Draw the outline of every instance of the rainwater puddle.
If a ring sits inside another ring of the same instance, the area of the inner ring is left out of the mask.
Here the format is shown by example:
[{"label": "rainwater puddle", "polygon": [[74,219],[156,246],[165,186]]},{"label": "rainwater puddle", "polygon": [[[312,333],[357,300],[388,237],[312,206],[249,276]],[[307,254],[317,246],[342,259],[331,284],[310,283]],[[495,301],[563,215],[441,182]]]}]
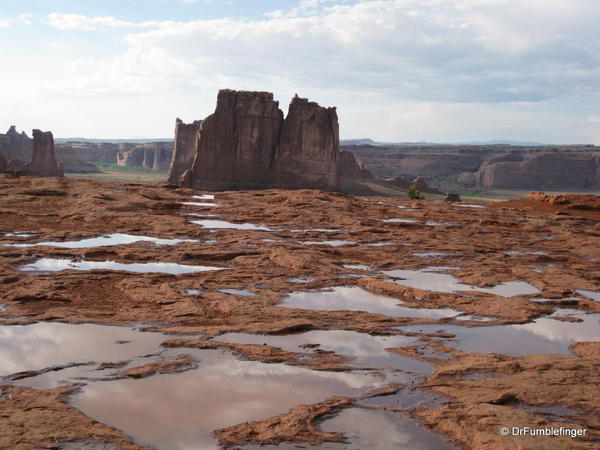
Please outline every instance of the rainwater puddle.
[{"label": "rainwater puddle", "polygon": [[353,358],[352,366],[364,368],[396,369],[426,375],[431,374],[431,367],[426,363],[417,359],[407,357],[385,350],[387,348],[411,345],[416,342],[416,338],[404,336],[375,336],[360,332],[341,330],[315,330],[298,334],[284,335],[261,335],[245,333],[228,333],[215,337],[214,340],[222,342],[248,344],[267,345],[280,348],[287,351],[309,353],[315,348],[321,350],[330,351]]},{"label": "rainwater puddle", "polygon": [[399,218],[394,218],[390,219],[383,219],[382,221],[386,223],[416,223],[417,221],[413,219]]},{"label": "rainwater puddle", "polygon": [[214,200],[215,198],[216,197],[212,194],[204,194],[200,195],[193,195],[192,198],[200,200]]},{"label": "rainwater puddle", "polygon": [[188,353],[200,360],[199,368],[177,374],[159,375],[139,380],[122,380],[92,383],[84,387],[80,393],[71,397],[70,404],[94,419],[121,430],[143,444],[169,450],[190,449],[217,449],[217,443],[211,432],[220,428],[279,415],[300,404],[309,404],[322,401],[333,396],[355,396],[381,385],[377,377],[366,374],[322,372],[279,364],[267,364],[259,362],[237,360],[228,352],[212,350],[196,350]]},{"label": "rainwater puddle", "polygon": [[221,206],[220,204],[207,202],[181,202],[181,204],[189,206],[209,207],[216,207]]},{"label": "rainwater puddle", "polygon": [[[37,370],[74,363],[99,362],[110,362],[126,360],[158,349],[162,341],[166,339],[165,335],[158,333],[140,332],[128,327],[107,326],[88,324],[79,325],[43,322],[29,325],[0,326],[0,376],[26,371]],[[67,378],[79,376],[90,369],[87,365],[61,371],[51,372],[37,377],[24,379],[19,384],[40,388],[54,387]],[[69,377],[63,372],[68,371]]]},{"label": "rainwater puddle", "polygon": [[426,224],[424,225],[436,227],[437,226],[451,226],[455,225],[454,223],[450,222],[442,222],[428,221],[424,223]]},{"label": "rainwater puddle", "polygon": [[314,277],[296,277],[292,278],[286,278],[286,281],[292,283],[303,284],[312,282],[316,280]]},{"label": "rainwater puddle", "polygon": [[289,232],[320,232],[327,233],[344,232],[348,230],[338,229],[328,229],[318,228],[315,228],[311,229],[299,229],[289,230]]},{"label": "rainwater puddle", "polygon": [[190,295],[199,295],[203,292],[202,291],[195,289],[189,289],[185,290],[185,292]]},{"label": "rainwater puddle", "polygon": [[572,409],[560,406],[538,406],[518,404],[516,408],[526,410],[531,412],[548,416],[553,420],[561,421],[572,420],[573,418],[580,417],[582,413]]},{"label": "rainwater puddle", "polygon": [[174,263],[163,262],[149,263],[137,263],[125,264],[112,261],[76,261],[65,259],[42,258],[34,263],[20,267],[22,271],[53,271],[76,270],[84,271],[91,270],[107,270],[122,271],[142,273],[154,273],[183,274],[216,270],[223,270],[223,268],[218,267],[185,265]]},{"label": "rainwater puddle", "polygon": [[466,315],[464,316],[460,316],[455,318],[455,320],[460,321],[467,321],[486,322],[494,321],[497,319],[493,317],[476,316],[472,315]]},{"label": "rainwater puddle", "polygon": [[332,449],[348,449],[393,450],[430,450],[453,449],[439,437],[427,431],[411,420],[403,415],[388,413],[383,411],[354,408],[349,408],[343,410],[333,418],[323,421],[320,426],[323,431],[343,433],[349,444],[341,443],[328,443],[317,446],[317,448]]},{"label": "rainwater puddle", "polygon": [[566,298],[528,298],[529,301],[543,303],[549,302],[576,301],[580,301],[581,299],[577,297],[568,297]]},{"label": "rainwater puddle", "polygon": [[93,238],[88,238],[76,241],[46,241],[33,244],[9,244],[10,246],[19,247],[47,246],[63,248],[87,248],[107,246],[131,244],[137,242],[150,242],[156,245],[177,245],[186,242],[199,242],[195,240],[185,239],[164,239],[145,236],[132,235],[119,233],[115,233]]},{"label": "rainwater puddle", "polygon": [[547,252],[541,251],[520,251],[516,250],[514,251],[508,251],[504,252],[505,254],[510,255],[547,255]]},{"label": "rainwater puddle", "polygon": [[229,289],[222,289],[217,291],[219,292],[233,295],[250,296],[257,296],[257,294],[253,292],[247,290]]},{"label": "rainwater puddle", "polygon": [[481,353],[499,353],[516,356],[535,354],[571,354],[568,346],[576,342],[593,341],[600,341],[600,314],[581,314],[577,315],[584,322],[567,322],[555,320],[548,318],[541,318],[530,323],[515,325],[489,326],[481,326],[475,327],[448,325],[419,325],[398,327],[401,331],[421,332],[431,334],[442,330],[457,336],[453,339],[448,341],[448,344],[464,352]]},{"label": "rainwater puddle", "polygon": [[370,267],[365,265],[355,264],[343,264],[342,267],[353,270],[358,270],[371,271],[374,270]]},{"label": "rainwater puddle", "polygon": [[391,317],[412,317],[436,319],[457,316],[461,311],[450,309],[436,309],[412,308],[401,306],[402,302],[397,299],[373,294],[358,287],[349,287],[339,286],[327,291],[316,291],[296,292],[289,295],[277,306],[314,310],[339,311],[364,311],[387,315]]},{"label": "rainwater puddle", "polygon": [[454,293],[452,292],[475,290],[505,297],[510,297],[520,295],[525,295],[540,294],[539,290],[528,283],[521,281],[512,281],[503,283],[491,288],[485,288],[467,285],[461,283],[454,277],[450,275],[442,273],[437,273],[436,268],[428,268],[420,270],[399,270],[383,271],[382,273],[391,277],[400,279],[394,281],[401,285],[419,289],[439,292]]},{"label": "rainwater puddle", "polygon": [[17,232],[11,233],[13,232],[9,233],[5,233],[5,236],[8,237],[21,237],[25,238],[33,236],[39,233],[33,233]]},{"label": "rainwater puddle", "polygon": [[306,245],[325,245],[333,247],[336,247],[348,245],[353,245],[357,243],[355,241],[343,240],[326,240],[324,241],[298,241],[299,244]]},{"label": "rainwater puddle", "polygon": [[199,225],[204,228],[211,229],[235,229],[244,230],[267,231],[274,231],[267,227],[262,226],[249,223],[240,223],[242,224],[233,223],[221,220],[199,220],[197,221],[192,221],[192,223]]},{"label": "rainwater puddle", "polygon": [[577,290],[577,293],[595,301],[600,301],[600,292],[589,291],[585,290]]},{"label": "rainwater puddle", "polygon": [[482,209],[486,208],[485,206],[473,204],[454,204],[454,206],[458,207],[473,208],[477,208]]},{"label": "rainwater puddle", "polygon": [[380,242],[378,242],[362,244],[363,245],[374,247],[378,247],[392,245],[394,244],[394,242],[384,241]]},{"label": "rainwater puddle", "polygon": [[441,257],[447,255],[446,253],[437,252],[431,251],[433,252],[423,252],[413,253],[414,256],[425,258],[432,257]]}]

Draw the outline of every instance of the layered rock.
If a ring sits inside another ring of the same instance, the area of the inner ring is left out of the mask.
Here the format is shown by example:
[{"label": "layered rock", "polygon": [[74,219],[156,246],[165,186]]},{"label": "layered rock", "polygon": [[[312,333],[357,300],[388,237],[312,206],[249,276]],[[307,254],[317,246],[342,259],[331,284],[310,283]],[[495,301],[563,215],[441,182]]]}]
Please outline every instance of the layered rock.
[{"label": "layered rock", "polygon": [[364,160],[366,165],[376,177],[388,178],[398,176],[408,179],[412,179],[420,175],[426,178],[429,182],[433,180],[454,183],[460,186],[479,186],[484,188],[551,189],[580,189],[600,187],[600,147],[588,145],[567,145],[526,147],[505,145],[453,145],[419,144],[377,145],[344,145],[342,149],[351,151]]},{"label": "layered rock", "polygon": [[441,195],[445,195],[447,194],[437,188],[429,186],[429,185],[423,176],[419,176],[413,180],[410,185],[415,185],[417,190],[421,193],[427,193]]},{"label": "layered rock", "polygon": [[25,164],[24,171],[26,175],[60,177],[64,176],[64,172],[62,162],[57,161],[55,157],[54,146],[54,142],[52,132],[43,132],[37,129],[33,129],[33,152],[31,160]]},{"label": "layered rock", "polygon": [[196,142],[196,149],[193,163],[189,172],[183,172],[181,184],[198,189],[217,190],[266,188],[270,187],[287,188],[311,188],[333,190],[339,187],[339,128],[335,108],[324,108],[315,103],[295,96],[290,105],[288,115],[286,119],[272,93],[222,90],[218,94],[216,111],[200,124]]},{"label": "layered rock", "polygon": [[277,186],[287,188],[300,188],[307,187],[328,190],[335,190],[339,185],[340,170],[338,166],[339,146],[339,128],[336,108],[325,108],[296,95],[289,106],[288,114],[283,124],[275,166]]},{"label": "layered rock", "polygon": [[175,139],[171,162],[169,170],[168,183],[177,184],[182,174],[192,166],[196,148],[196,141],[202,122],[201,120],[195,121],[189,124],[184,123],[181,119],[176,118]]},{"label": "layered rock", "polygon": [[216,111],[203,121],[199,131],[194,161],[191,170],[191,187],[198,189],[217,190],[255,188],[274,185],[273,167],[283,121],[283,114],[277,101],[273,101],[273,93],[221,90],[218,95]]},{"label": "layered rock", "polygon": [[505,160],[496,160],[486,161],[480,168],[476,174],[477,184],[483,187],[494,188],[561,188],[567,186],[577,188],[590,188],[600,186],[600,151],[595,154],[558,152],[540,152],[512,158]]},{"label": "layered rock", "polygon": [[33,143],[32,139],[27,136],[25,132],[19,133],[14,125],[9,128],[6,134],[0,134],[0,164],[0,173],[9,170],[14,170],[15,167],[21,167],[24,163],[24,161],[31,159]]},{"label": "layered rock", "polygon": [[340,176],[346,178],[350,178],[369,179],[373,178],[373,174],[367,169],[363,161],[358,158],[351,152],[345,150],[339,151],[339,166]]},{"label": "layered rock", "polygon": [[172,143],[148,143],[146,144],[140,144],[129,150],[122,150],[117,153],[117,164],[121,166],[134,167],[140,167],[156,171],[166,171],[169,167],[170,162],[172,155]]}]

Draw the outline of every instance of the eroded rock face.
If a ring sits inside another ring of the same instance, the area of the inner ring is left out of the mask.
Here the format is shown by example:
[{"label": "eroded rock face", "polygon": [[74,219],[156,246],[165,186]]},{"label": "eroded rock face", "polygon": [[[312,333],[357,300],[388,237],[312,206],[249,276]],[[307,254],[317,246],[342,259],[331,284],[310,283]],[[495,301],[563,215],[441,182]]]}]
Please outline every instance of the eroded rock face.
[{"label": "eroded rock face", "polygon": [[26,175],[60,177],[64,177],[63,163],[56,160],[54,150],[54,142],[52,132],[45,132],[35,129],[33,132],[33,152],[31,160],[25,166],[24,171]]},{"label": "eroded rock face", "polygon": [[187,184],[193,188],[211,190],[250,189],[274,187],[295,188],[311,188],[334,190],[339,187],[339,129],[335,108],[324,108],[315,103],[296,96],[291,103],[286,120],[272,93],[225,90],[221,90],[218,95],[216,111],[200,124],[191,172],[184,177]]},{"label": "eroded rock face", "polygon": [[547,188],[558,188],[566,186],[581,188],[588,188],[600,186],[600,154],[555,152],[539,152],[504,160],[496,161],[492,160],[483,164],[478,171],[476,175],[477,184],[484,187],[521,188],[536,188],[540,186]]},{"label": "eroded rock face", "polygon": [[589,145],[524,146],[496,145],[407,144],[389,145],[373,145],[361,144],[341,146],[343,149],[351,151],[361,158],[376,177],[389,178],[396,176],[411,179],[420,175],[431,181],[437,178],[448,178],[464,186],[478,186],[486,188],[552,189],[594,188],[600,186],[600,147]]},{"label": "eroded rock face", "polygon": [[150,170],[159,171],[164,171],[168,169],[172,153],[172,143],[155,143],[139,144],[130,150],[120,151],[117,154],[117,164],[121,166],[134,167],[142,167]]},{"label": "eroded rock face", "polygon": [[339,169],[338,165],[339,145],[339,128],[336,108],[325,108],[296,95],[290,104],[288,114],[283,124],[276,160],[276,183],[278,187],[295,188],[312,188],[328,190],[335,190],[339,185]]},{"label": "eroded rock face", "polygon": [[341,177],[367,179],[373,178],[372,174],[366,167],[363,161],[358,158],[350,151],[343,150],[339,152],[339,168]]},{"label": "eroded rock face", "polygon": [[196,139],[202,123],[201,119],[188,124],[184,123],[181,119],[177,118],[176,120],[174,148],[170,165],[168,181],[170,183],[177,184],[183,173],[192,166],[196,148]]},{"label": "eroded rock face", "polygon": [[433,194],[444,195],[446,194],[442,191],[436,188],[429,186],[427,182],[424,177],[420,176],[419,176],[413,180],[411,184],[412,185],[416,185],[417,190],[422,193],[428,193]]},{"label": "eroded rock face", "polygon": [[273,185],[274,178],[272,168],[283,122],[283,114],[277,101],[273,101],[273,93],[221,90],[218,95],[216,111],[202,122],[199,132],[195,157],[192,167],[192,187],[198,189],[219,190],[253,188]]}]

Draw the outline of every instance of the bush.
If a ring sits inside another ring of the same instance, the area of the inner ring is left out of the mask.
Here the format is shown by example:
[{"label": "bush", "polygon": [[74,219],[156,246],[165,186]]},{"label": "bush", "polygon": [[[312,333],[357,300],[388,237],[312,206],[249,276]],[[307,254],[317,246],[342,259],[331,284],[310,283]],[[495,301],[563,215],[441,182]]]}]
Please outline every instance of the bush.
[{"label": "bush", "polygon": [[417,188],[417,187],[416,183],[412,183],[414,184],[411,184],[407,192],[408,197],[411,199],[424,199],[424,198],[421,194]]}]

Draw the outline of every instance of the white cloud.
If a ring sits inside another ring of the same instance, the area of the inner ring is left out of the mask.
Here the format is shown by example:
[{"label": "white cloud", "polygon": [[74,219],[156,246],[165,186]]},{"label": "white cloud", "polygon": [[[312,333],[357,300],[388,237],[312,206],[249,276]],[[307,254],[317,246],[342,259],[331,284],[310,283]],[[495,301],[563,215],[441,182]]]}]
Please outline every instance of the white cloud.
[{"label": "white cloud", "polygon": [[0,19],[0,28],[6,28],[11,26],[11,21],[6,19]]},{"label": "white cloud", "polygon": [[[273,90],[284,103],[296,92],[328,105],[338,105],[343,135],[355,137],[369,136],[389,140],[446,140],[475,140],[500,137],[548,141],[544,127],[550,127],[553,139],[566,141],[591,136],[585,120],[598,110],[590,107],[600,92],[600,41],[595,18],[600,16],[600,2],[593,0],[377,0],[369,1],[301,0],[291,9],[272,12],[260,20],[238,19],[133,22],[105,16],[99,17],[56,13],[46,16],[46,22],[56,29],[89,31],[109,29],[122,34],[125,50],[108,57],[79,58],[62,65],[58,75],[43,79],[44,95],[60,98],[102,99],[102,105],[112,100],[131,109],[157,103],[162,105],[160,117],[182,115],[189,120],[202,117],[213,109],[217,88]],[[571,110],[558,112],[548,104],[570,98]],[[155,122],[147,129],[171,129],[170,120],[165,126]]]},{"label": "white cloud", "polygon": [[46,18],[46,23],[55,28],[65,31],[77,30],[82,31],[92,31],[104,28],[111,28],[126,27],[143,28],[154,27],[160,24],[155,21],[138,22],[124,21],[108,16],[89,17],[84,15],[74,14],[50,13]]},{"label": "white cloud", "polygon": [[20,15],[19,15],[16,20],[21,23],[26,25],[30,25],[34,22],[31,20],[34,16],[34,15],[30,13],[25,13]]}]

